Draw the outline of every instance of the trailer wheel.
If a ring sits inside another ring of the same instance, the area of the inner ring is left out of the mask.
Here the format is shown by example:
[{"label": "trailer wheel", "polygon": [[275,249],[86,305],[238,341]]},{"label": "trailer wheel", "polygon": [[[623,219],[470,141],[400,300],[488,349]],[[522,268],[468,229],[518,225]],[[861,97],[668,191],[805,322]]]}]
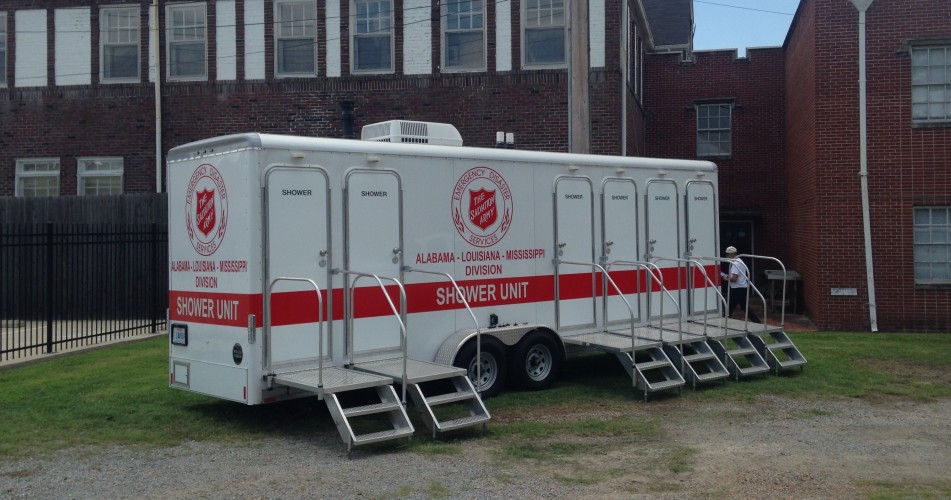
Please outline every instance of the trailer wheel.
[{"label": "trailer wheel", "polygon": [[507,369],[504,346],[496,338],[486,336],[481,339],[481,373],[477,370],[476,355],[476,341],[472,340],[465,344],[455,358],[454,366],[467,369],[469,378],[477,390],[481,390],[481,397],[485,399],[499,394],[506,382]]},{"label": "trailer wheel", "polygon": [[515,347],[512,358],[511,374],[514,385],[519,388],[529,390],[542,390],[551,386],[559,374],[562,363],[561,351],[550,335],[540,331],[534,331],[528,333]]}]

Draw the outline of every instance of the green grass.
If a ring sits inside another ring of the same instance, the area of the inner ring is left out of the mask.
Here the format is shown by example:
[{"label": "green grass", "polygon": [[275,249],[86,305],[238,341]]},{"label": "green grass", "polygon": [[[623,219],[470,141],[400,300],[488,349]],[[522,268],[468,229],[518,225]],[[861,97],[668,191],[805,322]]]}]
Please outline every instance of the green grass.
[{"label": "green grass", "polygon": [[[192,440],[242,444],[266,437],[301,436],[337,432],[323,403],[313,398],[271,405],[247,406],[168,388],[167,337],[162,336],[0,372],[0,459],[40,455],[59,449],[79,446],[120,445],[168,447]],[[798,333],[790,335],[808,360],[805,370],[709,385],[695,391],[685,388],[680,398],[746,401],[769,393],[806,398],[863,398],[871,401],[901,399],[924,402],[951,397],[951,334]],[[636,410],[644,399],[612,355],[595,355],[569,360],[559,381],[550,390],[535,392],[509,392],[486,402],[494,418],[486,437],[499,444],[502,459],[569,460],[600,445],[607,450],[641,440],[663,439],[660,424]],[[432,456],[461,453],[464,447],[451,440],[435,444],[420,436],[411,443],[411,450]],[[673,470],[684,470],[690,459],[690,450],[672,448],[664,463]],[[679,397],[672,393],[650,396],[653,401]],[[480,435],[473,430],[459,439]]]}]

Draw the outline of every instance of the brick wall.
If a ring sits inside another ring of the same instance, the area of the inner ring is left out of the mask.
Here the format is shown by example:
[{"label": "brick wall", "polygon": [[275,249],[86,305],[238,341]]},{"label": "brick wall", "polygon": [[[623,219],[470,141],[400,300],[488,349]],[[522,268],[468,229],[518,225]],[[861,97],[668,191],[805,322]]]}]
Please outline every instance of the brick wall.
[{"label": "brick wall", "polygon": [[737,59],[734,50],[695,52],[693,61],[683,62],[679,54],[656,54],[648,56],[645,71],[649,78],[645,81],[647,156],[697,159],[697,118],[694,104],[696,100],[719,99],[732,99],[734,104],[732,116],[732,154],[728,157],[704,158],[715,162],[718,166],[721,219],[736,218],[751,218],[755,221],[756,253],[775,256],[784,260],[788,257],[788,243],[785,237],[784,114],[783,52],[781,48],[751,49],[747,58]]},{"label": "brick wall", "polygon": [[[943,0],[882,0],[874,2],[867,12],[868,172],[878,327],[884,330],[951,330],[951,289],[924,289],[914,285],[914,254],[913,207],[951,205],[951,127],[917,128],[911,124],[911,64],[905,41],[928,38],[951,40],[951,3]],[[814,36],[814,159],[790,147],[790,177],[795,176],[794,165],[813,166],[803,174],[803,184],[811,184],[814,226],[791,227],[792,237],[814,242],[815,254],[806,258],[817,263],[806,278],[811,298],[809,305],[819,325],[832,329],[868,329],[870,324],[861,207],[858,72],[858,12],[848,1],[806,0],[806,9],[811,12],[812,29],[797,25],[796,42]],[[808,50],[790,43],[790,60],[796,55],[808,65]],[[858,296],[831,297],[831,288],[856,288]],[[801,139],[802,129],[789,127],[789,144]],[[790,100],[790,110],[802,105]]]},{"label": "brick wall", "polygon": [[[273,10],[269,1],[265,6],[265,80],[244,80],[244,2],[236,1],[237,81],[216,82],[215,2],[209,0],[207,7],[208,82],[162,82],[162,152],[187,142],[218,135],[246,131],[342,137],[341,102],[353,102],[357,130],[368,123],[398,118],[453,123],[459,130],[467,146],[494,146],[496,131],[513,132],[521,150],[567,151],[567,82],[565,70],[520,71],[519,10],[513,10],[512,47],[514,71],[495,72],[495,29],[486,29],[488,72],[438,74],[440,30],[438,5],[432,10],[433,75],[403,76],[402,29],[395,29],[395,74],[326,78],[326,42],[318,36],[318,78],[274,79]],[[50,0],[2,0],[0,9],[9,13],[8,62],[11,86],[0,94],[0,196],[14,195],[16,158],[58,157],[61,163],[61,195],[75,194],[77,156],[122,156],[125,161],[124,191],[155,191],[155,135],[153,85],[148,80],[148,31],[149,1],[141,0],[141,84],[103,84],[98,81],[98,8],[107,4],[129,5],[128,0],[85,1],[92,17],[92,84],[59,88],[53,85],[53,9],[69,7],[66,2]],[[619,39],[620,0],[606,1],[606,67],[591,70],[592,153],[621,154],[619,49],[611,40]],[[16,45],[12,12],[27,8],[48,10],[50,86],[18,89],[12,85]],[[341,44],[342,73],[349,75],[349,46],[345,30]],[[324,34],[324,2],[317,1],[318,33]],[[400,26],[402,1],[395,0],[395,24]],[[643,139],[635,136],[631,151],[643,150]],[[486,25],[491,28],[494,5],[488,4]],[[163,43],[159,67],[164,76],[166,49]],[[342,4],[341,19],[348,19],[348,5]],[[159,28],[165,28],[163,7]]]}]

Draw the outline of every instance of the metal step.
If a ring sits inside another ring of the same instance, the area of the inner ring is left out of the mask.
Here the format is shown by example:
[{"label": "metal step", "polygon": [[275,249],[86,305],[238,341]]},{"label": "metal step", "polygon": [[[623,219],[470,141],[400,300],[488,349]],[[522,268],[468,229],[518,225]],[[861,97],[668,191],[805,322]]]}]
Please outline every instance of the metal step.
[{"label": "metal step", "polygon": [[475,397],[474,393],[458,391],[458,392],[449,393],[427,397],[426,401],[429,406],[436,406],[444,404],[448,404],[456,402],[463,401],[474,398]]},{"label": "metal step", "polygon": [[345,408],[342,410],[344,415],[349,418],[361,416],[388,412],[399,408],[402,406],[397,402],[385,402],[379,403],[355,407]]},{"label": "metal step", "polygon": [[745,356],[752,354],[758,354],[758,352],[755,348],[749,347],[740,348],[728,350],[727,353],[730,357]]},{"label": "metal step", "polygon": [[398,429],[386,430],[375,432],[357,435],[354,436],[353,441],[354,446],[367,444],[405,437],[411,436],[415,430],[411,428]]},{"label": "metal step", "polygon": [[[411,436],[414,430],[403,405],[398,398],[392,385],[385,385],[369,388],[363,388],[359,389],[364,397],[369,397],[372,390],[380,402],[346,408],[342,403],[340,398],[346,391],[339,391],[327,394],[324,400],[342,439],[347,444],[348,454],[354,446],[362,445]],[[386,414],[386,424],[379,418],[365,421],[373,429],[366,432],[357,432],[355,424],[360,418]],[[388,424],[390,428],[380,429],[379,427]]]},{"label": "metal step", "polygon": [[474,415],[466,417],[440,422],[440,431],[444,432],[446,431],[458,429],[481,424],[487,421],[488,419],[478,415]]},{"label": "metal step", "polygon": [[667,389],[683,387],[684,383],[683,381],[675,380],[666,380],[662,381],[647,383],[648,387],[651,392],[654,392]]},{"label": "metal step", "polygon": [[[635,353],[629,352],[615,352],[615,355],[625,368],[637,388],[643,392],[646,401],[649,393],[672,388],[682,387],[685,383],[684,378],[671,362],[669,358],[661,347],[657,346],[637,352],[643,357],[648,357],[649,360],[635,362]],[[644,373],[649,371],[654,379],[659,374],[661,378],[650,382]]]},{"label": "metal step", "polygon": [[651,370],[668,366],[672,366],[672,363],[668,360],[657,360],[659,361],[641,362],[636,362],[635,365],[638,370],[643,371]]},{"label": "metal step", "polygon": [[706,352],[704,353],[700,353],[688,355],[684,356],[684,360],[688,363],[703,361],[710,359],[717,359],[715,355],[711,352]]},{"label": "metal step", "polygon": [[[769,372],[770,366],[761,355],[760,350],[755,347],[752,339],[756,339],[762,342],[755,334],[721,340],[710,340],[710,344],[716,354],[723,362],[730,373],[737,379],[741,376],[745,376]],[[723,342],[734,342],[736,346],[728,350]]]},{"label": "metal step", "polygon": [[718,380],[729,376],[724,367],[724,373],[712,372],[704,373],[695,375],[698,381],[709,381]]},{"label": "metal step", "polygon": [[781,369],[792,368],[798,366],[802,369],[806,363],[806,359],[783,330],[778,332],[769,332],[767,339],[760,335],[749,335],[752,345],[758,349],[767,362],[770,367],[774,368],[777,375]]},{"label": "metal step", "polygon": [[[463,373],[450,376],[448,381],[451,386],[451,390],[438,394],[425,394],[422,384],[409,384],[408,391],[425,425],[432,432],[432,438],[436,439],[438,433],[487,423],[491,418],[479,395],[464,371]],[[443,388],[443,385],[427,385],[426,391],[431,391]],[[459,417],[460,412],[469,414]],[[441,408],[437,412],[436,407]]]},{"label": "metal step", "polygon": [[[695,390],[698,383],[727,378],[731,374],[716,355],[708,342],[704,340],[697,340],[688,344],[678,345],[666,345],[664,349],[677,369],[678,368],[686,381],[691,383]],[[691,354],[683,354],[687,351]]]}]

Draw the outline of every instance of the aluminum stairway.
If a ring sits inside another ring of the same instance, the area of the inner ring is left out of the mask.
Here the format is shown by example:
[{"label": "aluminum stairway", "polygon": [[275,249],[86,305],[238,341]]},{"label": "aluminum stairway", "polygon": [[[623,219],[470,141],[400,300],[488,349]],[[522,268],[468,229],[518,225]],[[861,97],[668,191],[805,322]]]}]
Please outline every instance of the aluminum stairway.
[{"label": "aluminum stairway", "polygon": [[575,345],[613,354],[617,357],[631,377],[636,387],[642,391],[646,400],[650,393],[667,390],[680,390],[685,384],[685,380],[665,353],[661,341],[650,339],[659,335],[659,330],[649,327],[638,327],[631,333],[599,332],[562,337],[564,344]]},{"label": "aluminum stairway", "polygon": [[[326,365],[323,370],[315,369],[278,374],[273,377],[274,383],[314,393],[325,402],[341,437],[347,445],[348,454],[357,446],[405,437],[409,439],[414,432],[414,428],[394,389],[392,377],[382,376]],[[388,425],[380,419],[381,415],[387,417]]]},{"label": "aluminum stairway", "polygon": [[769,366],[779,375],[780,369],[788,369],[798,367],[803,370],[807,360],[791,340],[785,331],[771,331],[764,334],[751,334],[748,336],[760,355],[766,359]]},{"label": "aluminum stairway", "polygon": [[[468,377],[465,369],[407,358],[406,363],[406,390],[420,414],[423,422],[430,431],[434,440],[439,433],[478,425],[485,425],[491,418],[488,411]],[[402,384],[403,358],[391,358],[380,360],[356,363],[353,368],[359,371],[392,378],[398,384]]]},{"label": "aluminum stairway", "polygon": [[729,377],[730,373],[713,349],[704,339],[698,339],[677,345],[671,344],[665,344],[664,351],[688,382],[692,382],[692,386],[695,390],[698,383],[703,383],[724,380]]}]

